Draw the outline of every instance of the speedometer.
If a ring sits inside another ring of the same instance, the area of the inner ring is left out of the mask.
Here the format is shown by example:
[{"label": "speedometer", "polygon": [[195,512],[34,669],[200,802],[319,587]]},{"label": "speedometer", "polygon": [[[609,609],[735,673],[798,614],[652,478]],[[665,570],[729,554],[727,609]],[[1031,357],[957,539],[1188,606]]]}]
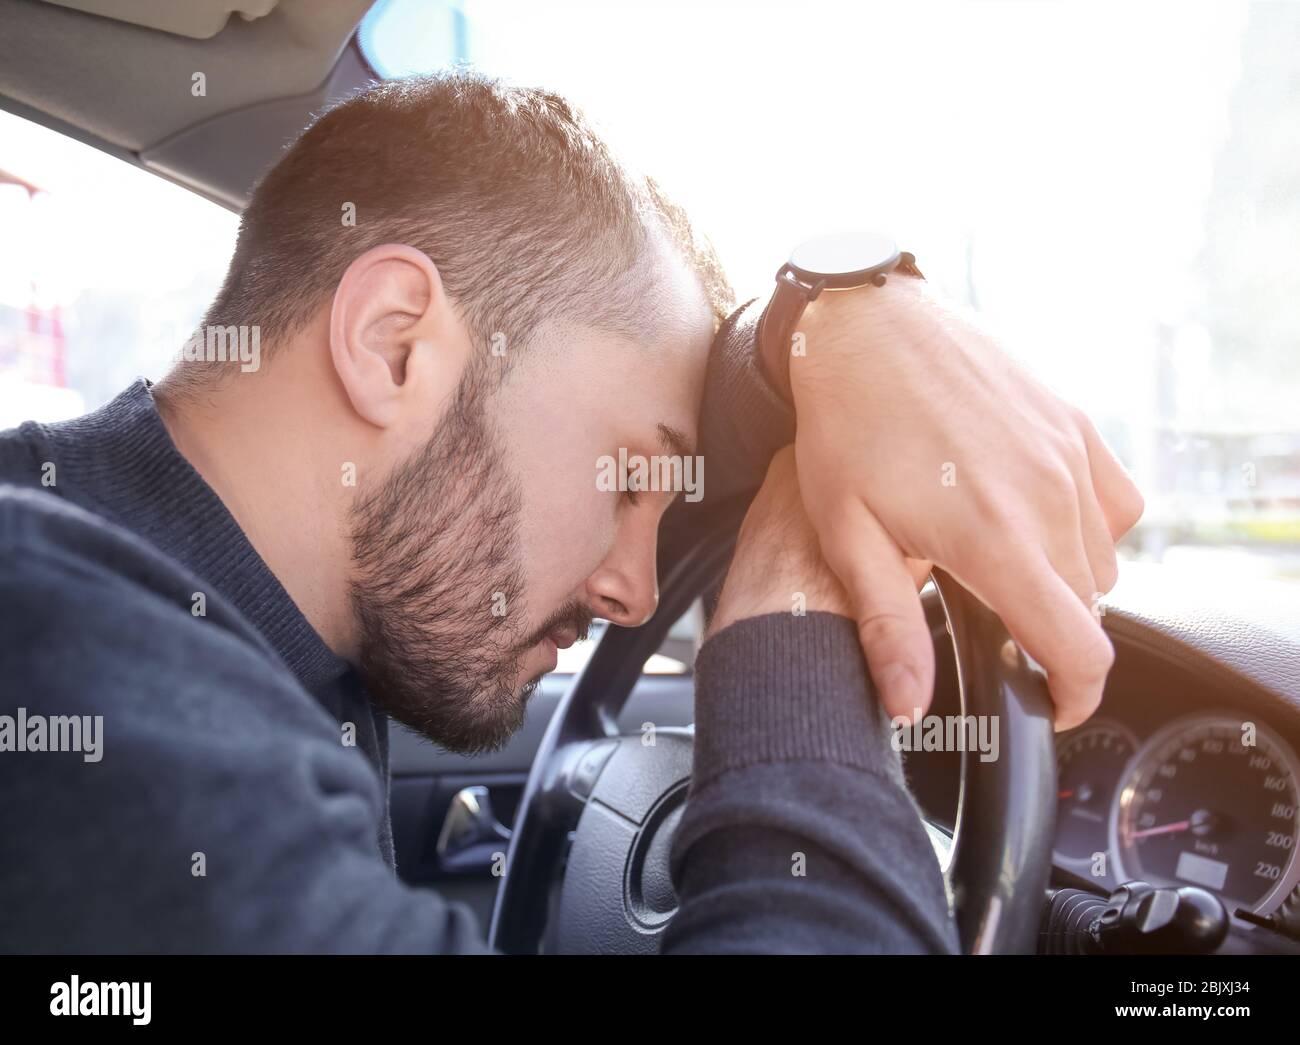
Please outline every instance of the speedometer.
[{"label": "speedometer", "polygon": [[1099,871],[1096,861],[1108,851],[1110,815],[1116,790],[1121,785],[1124,772],[1137,747],[1133,734],[1119,722],[1097,718],[1058,738],[1058,808],[1054,855],[1058,861],[1083,874],[1090,874],[1108,880],[1102,864]]},{"label": "speedometer", "polygon": [[1115,851],[1122,870],[1121,879],[1141,879],[1157,885],[1195,884],[1221,894],[1231,911],[1239,905],[1254,913],[1267,912],[1295,886],[1297,875],[1297,807],[1300,803],[1300,767],[1289,745],[1266,727],[1234,714],[1197,715],[1179,719],[1154,734],[1134,757],[1116,795],[1116,810],[1112,818]]}]

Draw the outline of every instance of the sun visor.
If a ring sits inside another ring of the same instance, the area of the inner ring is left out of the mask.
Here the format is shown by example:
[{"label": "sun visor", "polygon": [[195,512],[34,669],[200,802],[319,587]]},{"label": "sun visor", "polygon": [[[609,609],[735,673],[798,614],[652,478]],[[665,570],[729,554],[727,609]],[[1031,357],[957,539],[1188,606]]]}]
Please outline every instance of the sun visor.
[{"label": "sun visor", "polygon": [[48,3],[107,18],[194,39],[208,39],[216,35],[224,28],[233,13],[247,21],[252,21],[269,14],[276,6],[279,0],[185,0],[179,3],[174,0],[44,0]]}]

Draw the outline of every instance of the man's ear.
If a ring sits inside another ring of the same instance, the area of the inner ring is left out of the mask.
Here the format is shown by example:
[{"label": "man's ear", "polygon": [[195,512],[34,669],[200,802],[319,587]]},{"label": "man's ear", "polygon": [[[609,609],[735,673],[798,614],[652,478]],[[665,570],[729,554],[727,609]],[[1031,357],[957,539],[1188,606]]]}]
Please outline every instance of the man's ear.
[{"label": "man's ear", "polygon": [[384,428],[397,423],[413,409],[427,419],[429,406],[445,400],[456,390],[469,355],[470,341],[445,291],[437,268],[425,253],[404,244],[386,244],[366,251],[349,265],[336,289],[331,310],[329,332],[331,357],[336,372],[356,412],[373,425]]}]

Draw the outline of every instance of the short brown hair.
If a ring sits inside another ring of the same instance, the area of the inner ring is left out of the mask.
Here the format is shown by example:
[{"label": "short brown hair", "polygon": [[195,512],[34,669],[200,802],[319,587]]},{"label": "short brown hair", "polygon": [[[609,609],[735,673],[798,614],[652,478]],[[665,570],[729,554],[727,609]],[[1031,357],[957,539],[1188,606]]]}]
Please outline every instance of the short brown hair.
[{"label": "short brown hair", "polygon": [[[668,201],[651,178],[637,177],[616,160],[579,111],[553,92],[514,86],[473,73],[459,72],[375,84],[325,112],[306,129],[256,187],[241,220],[237,243],[224,284],[204,319],[204,325],[259,325],[265,352],[303,326],[332,294],[348,265],[364,251],[384,243],[401,242],[420,249],[432,259],[477,340],[503,334],[511,345],[525,344],[541,322],[570,317],[611,332],[636,337],[652,324],[659,295],[650,292],[652,239],[661,235],[691,264],[718,320],[731,307],[732,293],[710,246],[696,238],[682,210]],[[344,206],[355,205],[355,227],[343,224]]]}]

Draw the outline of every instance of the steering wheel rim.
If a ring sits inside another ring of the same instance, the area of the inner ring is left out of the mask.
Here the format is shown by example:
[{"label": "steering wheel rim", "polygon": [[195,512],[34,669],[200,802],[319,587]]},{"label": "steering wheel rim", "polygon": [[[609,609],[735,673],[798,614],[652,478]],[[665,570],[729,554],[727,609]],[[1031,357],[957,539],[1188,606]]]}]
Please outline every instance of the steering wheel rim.
[{"label": "steering wheel rim", "polygon": [[[945,873],[963,948],[967,953],[1034,953],[1048,879],[1056,808],[1056,764],[1050,699],[1041,670],[1020,650],[997,617],[944,572],[932,573],[953,637],[963,715],[994,715],[999,723],[999,756],[988,763],[964,753],[956,823]],[[712,513],[709,527],[679,526],[661,537],[661,603],[651,620],[636,630],[609,627],[553,715],[541,741],[519,807],[488,935],[494,948],[509,953],[538,953],[561,897],[569,847],[601,771],[618,747],[617,717],[635,685],[646,657],[658,648],[671,625],[727,566],[746,505],[737,500]],[[635,922],[634,947],[653,950],[668,918],[650,924],[627,909],[618,914]],[[671,796],[679,807],[685,796],[680,754],[675,769],[668,767],[655,808],[672,812],[662,799]],[[666,731],[680,750],[682,731]]]},{"label": "steering wheel rim", "polygon": [[1035,953],[1050,869],[1057,803],[1057,775],[1052,706],[1044,674],[1015,643],[999,618],[945,572],[932,571],[953,640],[963,714],[994,715],[999,723],[999,757],[987,763],[965,752],[951,860],[945,872],[953,899],[963,949],[969,953]]}]

